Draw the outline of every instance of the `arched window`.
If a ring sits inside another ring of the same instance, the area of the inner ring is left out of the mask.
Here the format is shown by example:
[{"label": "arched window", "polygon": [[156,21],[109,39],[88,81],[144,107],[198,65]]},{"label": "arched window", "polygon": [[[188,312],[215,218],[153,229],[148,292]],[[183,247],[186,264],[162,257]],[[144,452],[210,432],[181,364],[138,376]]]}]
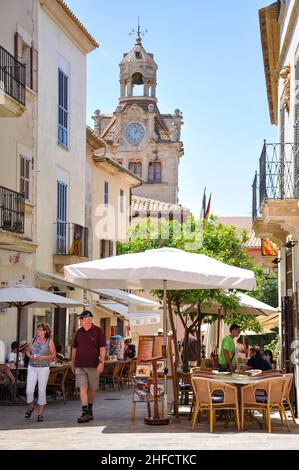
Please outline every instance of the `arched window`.
[{"label": "arched window", "polygon": [[141,162],[129,162],[129,170],[133,173],[137,175],[138,177],[142,178],[142,166]]},{"label": "arched window", "polygon": [[154,161],[156,162],[149,162],[148,171],[148,181],[152,183],[154,182],[156,183],[160,183],[161,181],[161,162]]}]

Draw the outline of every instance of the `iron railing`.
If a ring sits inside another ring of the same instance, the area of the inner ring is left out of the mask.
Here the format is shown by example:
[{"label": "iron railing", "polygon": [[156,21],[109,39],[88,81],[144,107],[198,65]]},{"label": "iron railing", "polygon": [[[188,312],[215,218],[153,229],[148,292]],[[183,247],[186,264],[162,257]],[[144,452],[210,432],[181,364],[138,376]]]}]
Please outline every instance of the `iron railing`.
[{"label": "iron railing", "polygon": [[299,198],[299,187],[296,176],[296,163],[295,144],[291,143],[267,143],[265,140],[259,161],[259,173],[255,174],[252,187],[252,217],[254,221],[257,218],[262,204],[268,200],[281,200]]},{"label": "iron railing", "polygon": [[0,45],[0,88],[7,94],[24,106],[25,106],[26,75],[26,66],[20,62],[4,48]]},{"label": "iron railing", "polygon": [[25,209],[25,195],[14,191],[9,189],[5,187],[0,186],[0,229],[8,231],[18,233],[24,233]]},{"label": "iron railing", "polygon": [[77,224],[65,222],[57,222],[53,225],[55,226],[55,241],[54,254],[59,255],[69,255],[88,258],[88,228]]}]

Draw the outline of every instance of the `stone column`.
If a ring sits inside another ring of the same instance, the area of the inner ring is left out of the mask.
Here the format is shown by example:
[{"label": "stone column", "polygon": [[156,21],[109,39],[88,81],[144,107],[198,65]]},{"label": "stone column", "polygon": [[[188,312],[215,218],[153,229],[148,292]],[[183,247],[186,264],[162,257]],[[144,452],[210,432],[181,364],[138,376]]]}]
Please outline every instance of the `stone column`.
[{"label": "stone column", "polygon": [[151,97],[156,97],[156,84],[153,84],[152,86],[151,93]]},{"label": "stone column", "polygon": [[121,98],[126,96],[126,83],[127,82],[123,81],[121,82],[120,83],[120,96]]},{"label": "stone column", "polygon": [[146,81],[144,83],[144,96],[149,96],[149,83],[150,82]]},{"label": "stone column", "polygon": [[128,79],[127,86],[127,96],[129,97],[133,96],[132,95],[133,88],[131,78],[129,81]]}]

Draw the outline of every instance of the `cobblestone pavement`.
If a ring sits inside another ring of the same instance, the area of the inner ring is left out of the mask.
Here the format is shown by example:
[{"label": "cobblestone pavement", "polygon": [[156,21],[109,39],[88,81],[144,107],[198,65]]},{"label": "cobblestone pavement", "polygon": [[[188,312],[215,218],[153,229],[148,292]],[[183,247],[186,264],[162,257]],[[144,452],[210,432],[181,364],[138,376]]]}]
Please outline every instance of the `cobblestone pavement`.
[{"label": "cobblestone pavement", "polygon": [[146,411],[146,404],[137,404],[136,422],[132,424],[130,420],[131,404],[131,390],[120,391],[107,391],[98,393],[94,407],[94,421],[84,424],[77,424],[77,418],[81,415],[80,402],[75,400],[68,401],[64,406],[62,399],[50,400],[46,408],[45,421],[41,423],[36,422],[37,415],[36,409],[30,420],[25,420],[23,406],[0,406],[0,449],[92,449],[96,450],[131,449],[153,450],[162,449],[262,449],[299,449],[299,426],[291,423],[291,433],[281,426],[280,419],[274,419],[272,434],[260,429],[257,423],[248,423],[248,431],[237,433],[233,422],[226,430],[224,421],[217,421],[215,432],[210,434],[206,418],[197,424],[195,431],[191,433],[191,425],[187,415],[182,415],[178,421],[174,419],[168,426],[150,426],[144,425],[143,421]]}]

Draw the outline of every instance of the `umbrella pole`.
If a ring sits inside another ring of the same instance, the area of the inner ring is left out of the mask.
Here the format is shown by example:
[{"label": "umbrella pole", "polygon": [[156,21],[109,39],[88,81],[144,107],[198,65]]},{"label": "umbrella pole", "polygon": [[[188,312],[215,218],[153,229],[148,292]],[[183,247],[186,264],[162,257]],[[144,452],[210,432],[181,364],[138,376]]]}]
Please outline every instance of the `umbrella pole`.
[{"label": "umbrella pole", "polygon": [[163,279],[163,321],[164,343],[164,349],[163,354],[165,357],[165,373],[164,394],[165,392],[164,399],[165,401],[164,408],[167,416],[168,412],[166,411],[168,410],[167,391],[167,376],[168,372],[167,367],[167,281]]}]

